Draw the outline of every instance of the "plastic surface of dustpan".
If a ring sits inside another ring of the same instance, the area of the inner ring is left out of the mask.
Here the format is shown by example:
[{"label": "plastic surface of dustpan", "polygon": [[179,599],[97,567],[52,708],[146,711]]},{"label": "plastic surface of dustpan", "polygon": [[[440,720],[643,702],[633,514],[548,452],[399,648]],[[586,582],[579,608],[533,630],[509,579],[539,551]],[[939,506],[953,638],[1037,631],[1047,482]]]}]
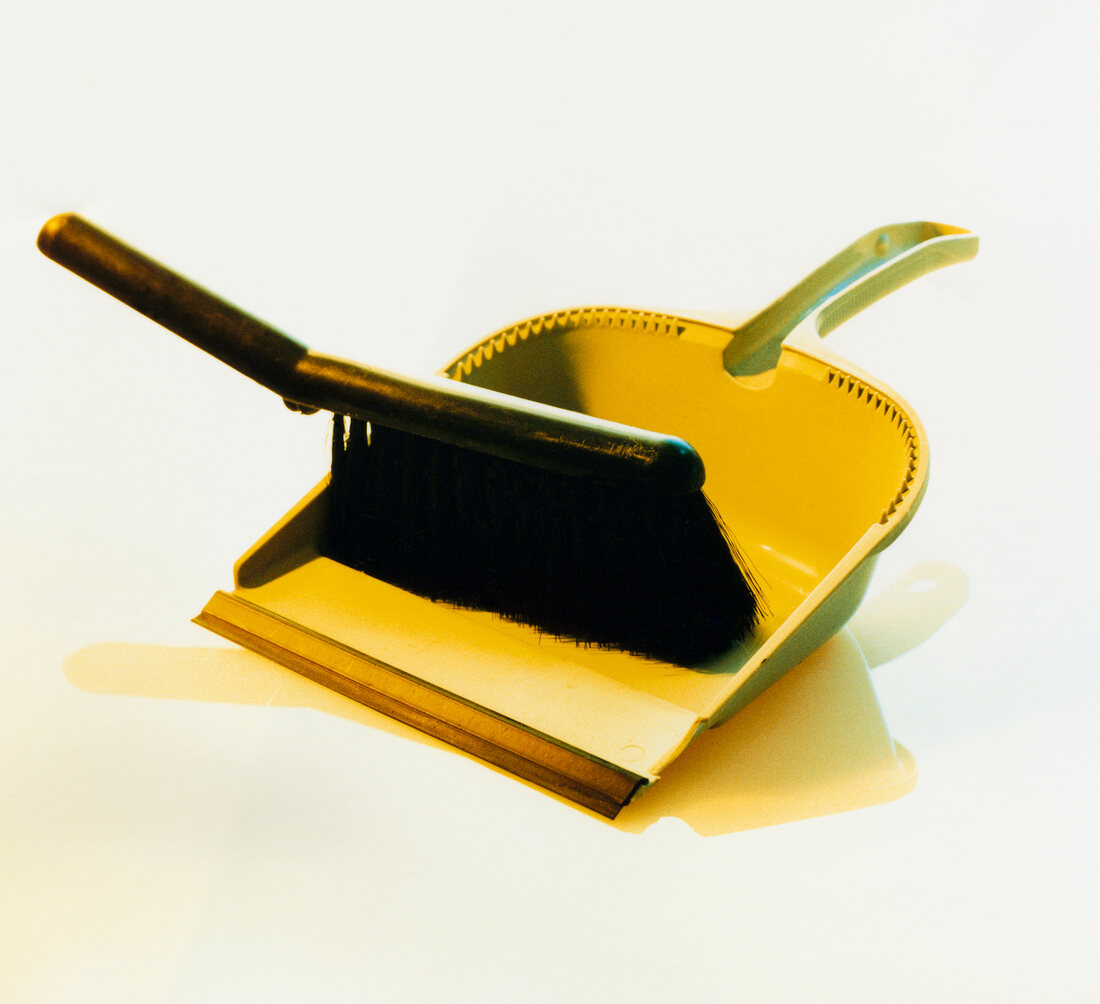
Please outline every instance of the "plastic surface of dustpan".
[{"label": "plastic surface of dustpan", "polygon": [[978,239],[962,230],[930,224],[910,224],[877,232],[882,243],[888,230],[916,231],[911,247],[833,296],[783,338],[782,332],[738,346],[744,328],[701,315],[667,315],[610,307],[581,308],[544,315],[497,332],[454,360],[446,370],[453,378],[624,423],[667,430],[693,444],[707,463],[706,491],[761,585],[766,616],[751,640],[697,671],[697,675],[724,676],[737,684],[697,708],[711,725],[718,724],[839,630],[856,609],[865,592],[878,554],[900,534],[916,511],[927,485],[928,455],[925,431],[912,408],[887,386],[827,349],[821,338],[854,313],[924,272],[974,255]]},{"label": "plastic surface of dustpan", "polygon": [[[924,431],[914,411],[893,391],[827,349],[820,337],[874,300],[930,269],[974,256],[977,238],[956,228],[920,223],[880,229],[836,257],[792,292],[746,322],[603,306],[557,311],[500,330],[451,361],[444,372],[453,379],[683,438],[696,447],[707,465],[706,490],[761,586],[766,614],[751,639],[706,665],[686,668],[558,641],[492,617],[430,603],[317,556],[324,523],[326,478],[236,564],[234,593],[217,593],[198,622],[293,669],[605,815],[613,816],[701,731],[725,720],[839,630],[864,596],[877,556],[911,520],[925,489],[929,461]],[[808,291],[842,287],[825,299]]]}]

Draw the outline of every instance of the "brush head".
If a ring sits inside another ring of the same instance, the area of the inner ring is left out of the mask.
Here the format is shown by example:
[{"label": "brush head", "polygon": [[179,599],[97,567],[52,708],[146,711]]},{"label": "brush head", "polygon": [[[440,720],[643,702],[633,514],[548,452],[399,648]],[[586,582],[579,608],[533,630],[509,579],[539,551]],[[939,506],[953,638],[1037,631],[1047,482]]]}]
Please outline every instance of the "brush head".
[{"label": "brush head", "polygon": [[683,665],[697,664],[723,653],[753,630],[759,613],[754,585],[739,566],[724,528],[701,491],[666,497],[648,495],[629,485],[560,474],[338,415],[334,423],[329,522],[323,547],[326,556],[416,594],[471,609],[488,610],[551,635]]}]

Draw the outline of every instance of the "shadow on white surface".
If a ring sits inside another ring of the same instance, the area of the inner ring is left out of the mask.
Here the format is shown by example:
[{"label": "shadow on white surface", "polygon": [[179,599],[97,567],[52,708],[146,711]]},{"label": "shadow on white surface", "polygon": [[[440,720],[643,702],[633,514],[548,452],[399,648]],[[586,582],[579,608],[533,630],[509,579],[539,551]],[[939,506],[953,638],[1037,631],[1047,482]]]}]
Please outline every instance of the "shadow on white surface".
[{"label": "shadow on white surface", "polygon": [[[640,833],[664,817],[678,817],[701,835],[717,835],[860,808],[896,799],[914,789],[917,773],[914,758],[890,736],[873,689],[869,670],[925,641],[966,602],[969,581],[961,568],[931,561],[914,567],[858,612],[850,627],[838,634],[726,724],[699,737],[663,774],[660,781],[622,811],[614,822],[591,816],[624,832]],[[313,708],[461,755],[450,747],[258,656],[236,648],[189,648],[104,642],[75,652],[64,663],[64,673],[75,686],[94,693],[256,705]]]},{"label": "shadow on white surface", "polygon": [[612,826],[638,833],[665,816],[678,817],[702,835],[716,835],[859,808],[895,799],[913,789],[917,774],[915,761],[904,748],[893,742],[876,699],[865,658],[850,631],[844,629],[724,725],[702,735],[664,771],[660,781],[622,811]]},{"label": "shadow on white surface", "polygon": [[856,612],[848,626],[856,638],[870,668],[875,668],[905,653],[928,639],[960,609],[969,597],[969,580],[964,570],[945,562],[927,561],[914,566],[873,599],[864,603]]},{"label": "shadow on white surface", "polygon": [[916,785],[917,767],[911,754],[891,738],[872,686],[870,670],[907,652],[932,636],[968,600],[969,580],[962,569],[945,562],[925,562],[913,567],[857,612],[848,626],[723,726],[701,736],[663,773],[660,783],[624,809],[613,825],[638,833],[664,816],[680,817],[701,835],[716,835],[850,810],[890,801],[908,793]]}]

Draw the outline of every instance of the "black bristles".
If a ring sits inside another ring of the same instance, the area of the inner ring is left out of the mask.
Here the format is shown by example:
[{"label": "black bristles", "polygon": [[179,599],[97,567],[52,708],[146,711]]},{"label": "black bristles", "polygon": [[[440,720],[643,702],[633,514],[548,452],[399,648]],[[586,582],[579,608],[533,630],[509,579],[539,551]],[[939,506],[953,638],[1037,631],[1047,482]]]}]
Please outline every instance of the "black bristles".
[{"label": "black bristles", "polygon": [[488,610],[551,635],[684,665],[693,665],[721,654],[752,631],[757,619],[757,598],[733,556],[725,533],[702,492],[670,497],[647,496],[628,486],[561,475],[382,427],[337,416],[334,426],[329,525],[323,553],[333,559],[416,594],[467,608]]}]

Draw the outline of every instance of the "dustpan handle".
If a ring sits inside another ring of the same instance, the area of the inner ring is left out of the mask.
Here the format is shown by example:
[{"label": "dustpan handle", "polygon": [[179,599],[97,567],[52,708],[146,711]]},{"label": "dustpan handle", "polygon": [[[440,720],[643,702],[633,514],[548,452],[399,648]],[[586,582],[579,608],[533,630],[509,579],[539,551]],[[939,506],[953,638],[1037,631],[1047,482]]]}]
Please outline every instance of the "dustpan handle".
[{"label": "dustpan handle", "polygon": [[816,313],[812,320],[817,335],[823,337],[847,320],[887,295],[929,272],[974,258],[978,252],[979,238],[970,232],[959,230],[930,238],[871,272],[829,299]]},{"label": "dustpan handle", "polygon": [[783,340],[812,315],[817,333],[823,336],[856,313],[882,297],[934,269],[973,258],[978,250],[978,237],[963,228],[925,221],[888,225],[869,232],[823,264],[786,293],[737,328],[724,353],[725,368],[736,377],[757,374],[775,366]]},{"label": "dustpan handle", "polygon": [[284,398],[293,407],[307,411],[324,409],[563,474],[625,482],[642,491],[665,495],[685,494],[701,489],[706,475],[699,454],[682,439],[607,421],[439,377],[428,380],[416,380],[317,353],[137,251],[74,214],[63,214],[48,221],[39,233],[38,246],[46,256]]}]

